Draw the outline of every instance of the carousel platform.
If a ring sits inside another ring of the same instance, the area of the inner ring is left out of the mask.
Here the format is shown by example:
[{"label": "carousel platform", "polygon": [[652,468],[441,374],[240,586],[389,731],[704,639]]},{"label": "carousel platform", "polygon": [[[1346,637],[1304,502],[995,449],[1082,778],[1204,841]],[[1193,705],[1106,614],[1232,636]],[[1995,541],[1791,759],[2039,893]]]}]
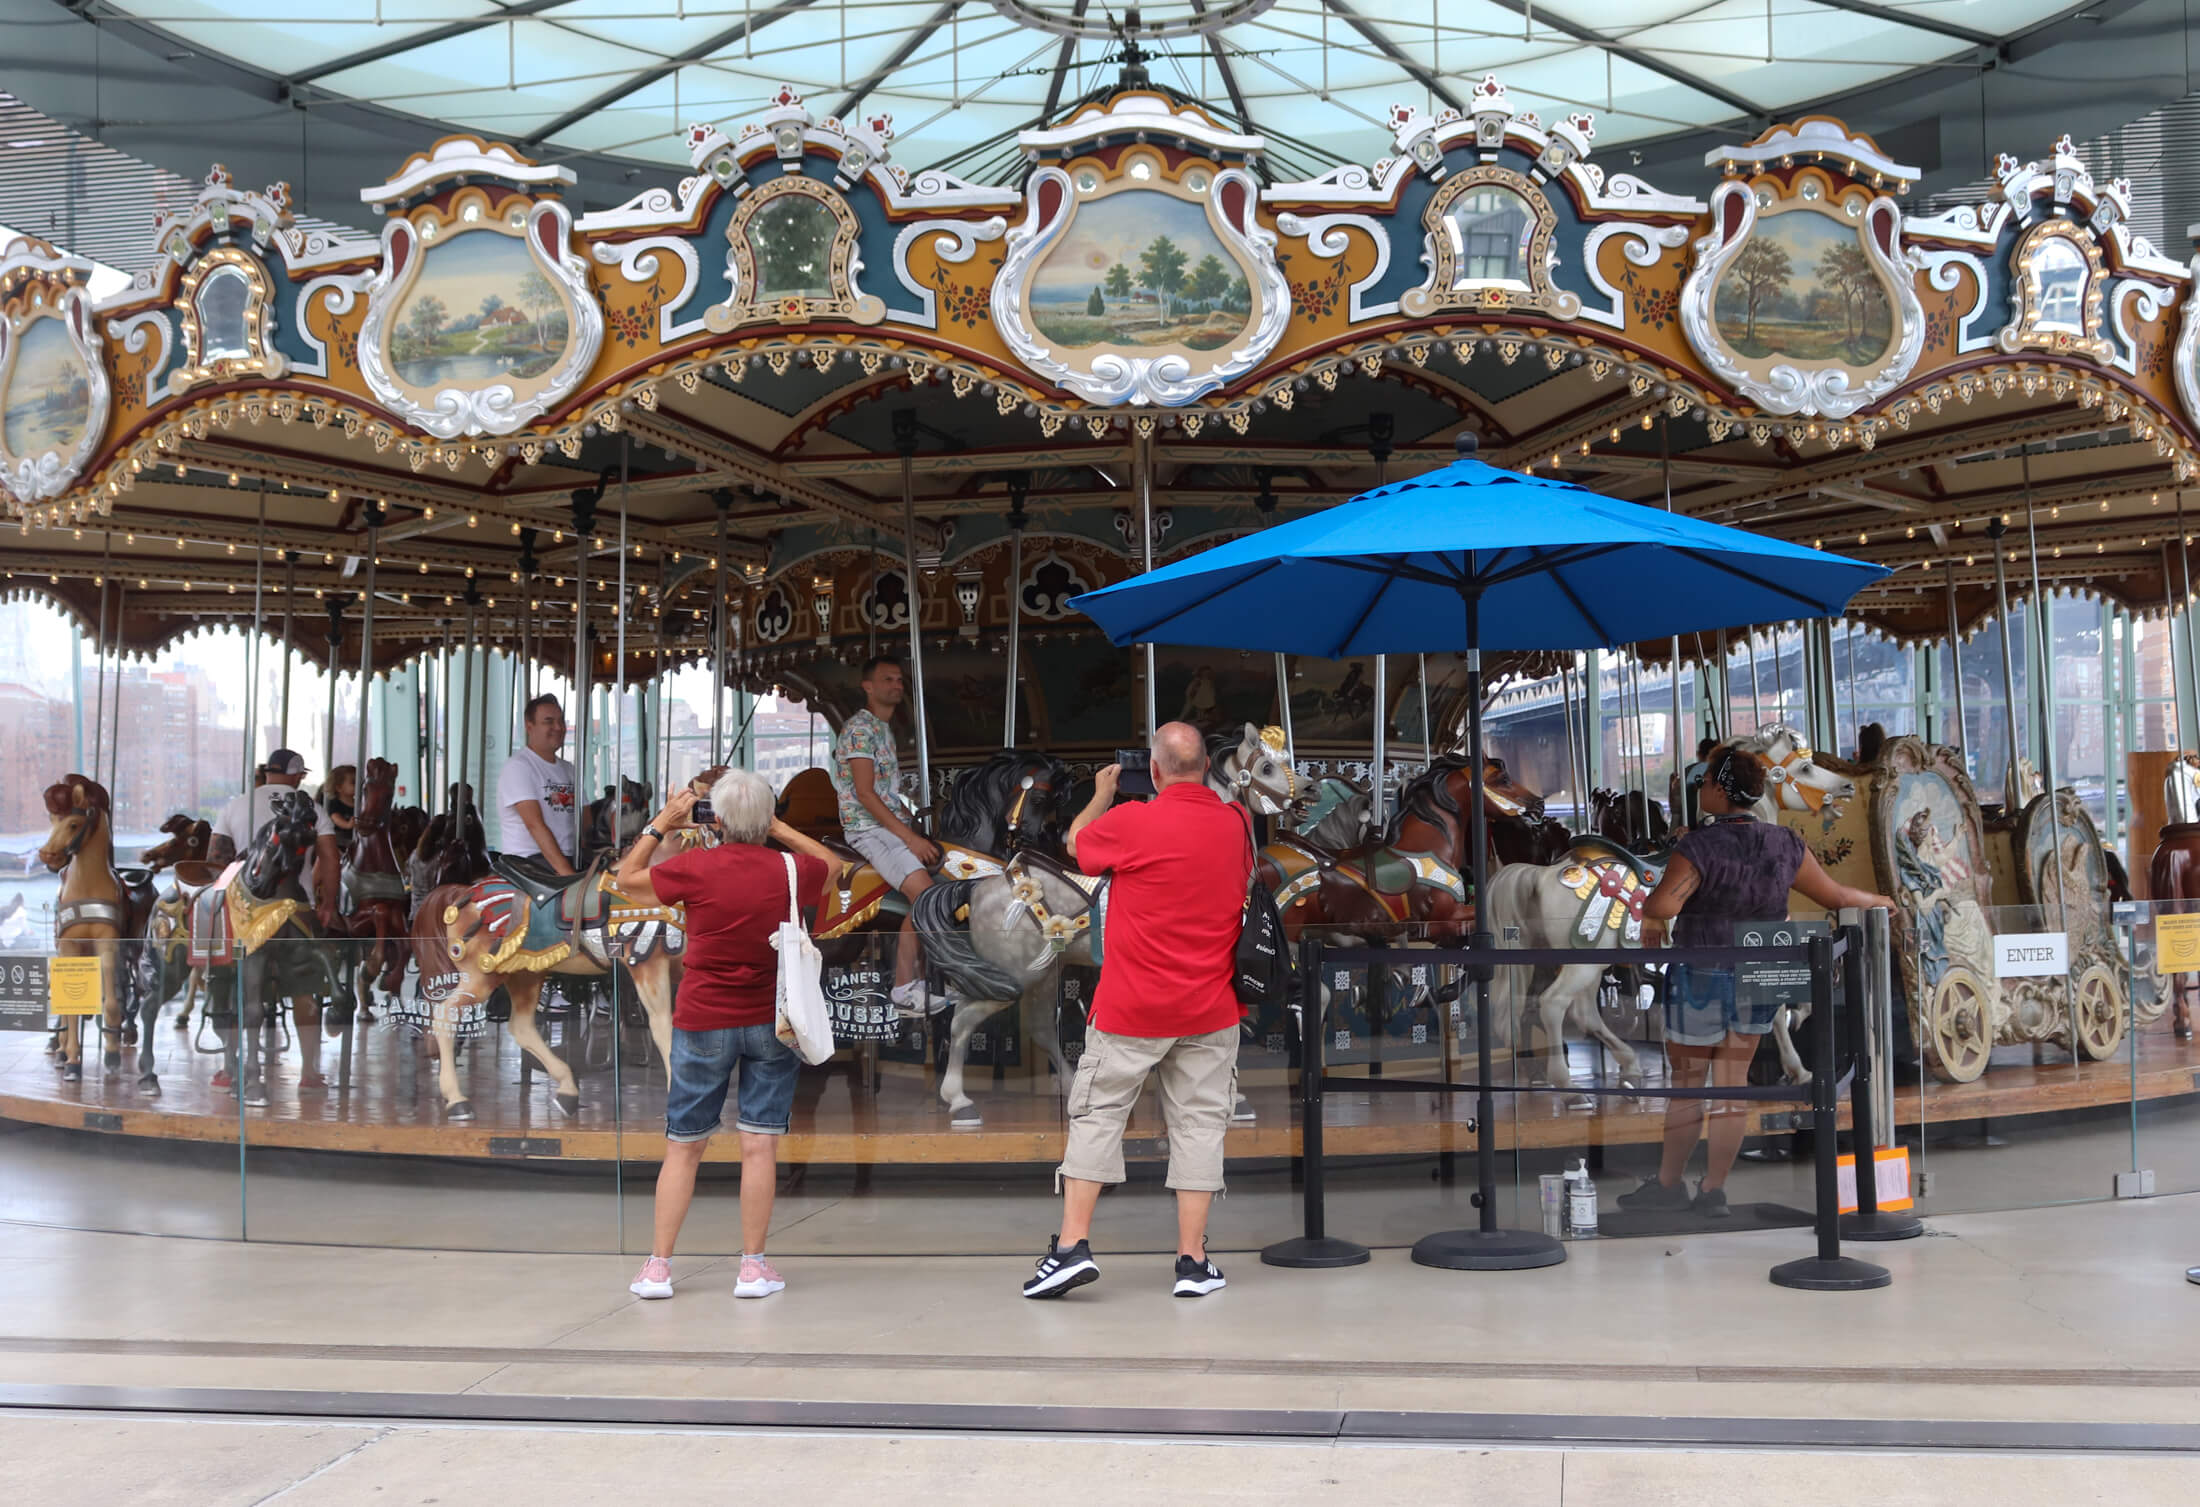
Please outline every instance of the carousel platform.
[{"label": "carousel platform", "polygon": [[[459,1072],[478,1118],[452,1123],[441,1111],[434,1064],[407,1038],[370,1025],[355,1031],[348,1081],[340,1072],[341,1044],[333,1037],[321,1049],[328,1088],[300,1090],[301,1059],[295,1042],[274,1057],[266,1106],[245,1109],[212,1082],[221,1058],[193,1050],[164,1021],[159,1028],[159,1095],[138,1088],[133,1047],[122,1072],[107,1074],[91,1053],[81,1082],[62,1082],[38,1034],[0,1037],[0,1119],[88,1134],[258,1146],[405,1157],[648,1162],[661,1157],[662,1067],[634,1058],[619,1072],[581,1076],[581,1110],[569,1118],[554,1108],[544,1076],[523,1073],[520,1053],[501,1032],[463,1050]],[[1060,1159],[1064,1140],[1063,1100],[1047,1076],[1016,1075],[989,1086],[990,1069],[973,1067],[970,1082],[985,1119],[976,1129],[951,1126],[926,1066],[880,1063],[867,1088],[861,1063],[838,1060],[803,1075],[783,1162],[834,1165],[1051,1163]],[[1909,1127],[2016,1121],[2140,1101],[2159,1109],[2200,1092],[2200,1043],[2176,1041],[2165,1024],[2139,1033],[2137,1058],[2083,1063],[2054,1048],[2004,1047],[1981,1079],[1968,1084],[1904,1084],[1895,1093],[1896,1123]],[[1473,1150],[1467,1096],[1337,1090],[1325,1100],[1326,1149],[1332,1158],[1438,1155]],[[1577,1151],[1658,1143],[1666,1106],[1654,1079],[1641,1096],[1584,1098],[1556,1091],[1522,1094],[1499,1110],[1496,1141],[1502,1151]],[[1227,1152],[1233,1161],[1292,1158],[1301,1152],[1296,1086],[1291,1073],[1251,1070],[1241,1080],[1255,1119],[1232,1126]],[[1125,1153],[1133,1163],[1166,1159],[1158,1101],[1149,1093],[1134,1114]],[[1770,1100],[1748,1107],[1751,1136],[1784,1132],[1798,1104]],[[1389,1081],[1439,1081],[1444,1064],[1427,1058],[1386,1064]],[[1575,1047],[1574,1072],[1585,1081],[1596,1066],[1587,1048]],[[712,1143],[711,1159],[738,1160],[731,1137]]]}]

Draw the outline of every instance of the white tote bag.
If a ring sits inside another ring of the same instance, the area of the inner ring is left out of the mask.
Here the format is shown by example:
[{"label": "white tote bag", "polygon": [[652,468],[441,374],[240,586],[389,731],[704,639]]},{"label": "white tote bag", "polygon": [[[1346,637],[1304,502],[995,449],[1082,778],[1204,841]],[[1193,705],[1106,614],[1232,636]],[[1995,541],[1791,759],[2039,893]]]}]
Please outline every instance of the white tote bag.
[{"label": "white tote bag", "polygon": [[775,930],[770,942],[778,954],[776,1036],[810,1065],[823,1064],[835,1051],[830,1012],[821,984],[822,959],[799,914],[794,856],[783,853],[787,879],[789,905],[788,918]]}]

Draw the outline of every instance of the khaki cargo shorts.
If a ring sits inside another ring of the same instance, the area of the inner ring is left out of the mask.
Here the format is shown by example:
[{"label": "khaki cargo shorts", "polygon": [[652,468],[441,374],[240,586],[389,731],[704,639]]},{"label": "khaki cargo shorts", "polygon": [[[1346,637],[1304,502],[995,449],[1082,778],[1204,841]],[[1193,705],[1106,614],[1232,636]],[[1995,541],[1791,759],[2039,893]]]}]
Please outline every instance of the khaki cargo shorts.
[{"label": "khaki cargo shorts", "polygon": [[1107,1185],[1126,1181],[1122,1142],[1127,1120],[1150,1073],[1158,1078],[1169,1150],[1166,1186],[1173,1190],[1221,1192],[1224,1186],[1224,1141],[1235,1102],[1240,1028],[1235,1024],[1215,1032],[1187,1037],[1133,1037],[1088,1028],[1084,1050],[1076,1069],[1068,1101],[1070,1124],[1066,1150],[1055,1181],[1068,1177]]}]

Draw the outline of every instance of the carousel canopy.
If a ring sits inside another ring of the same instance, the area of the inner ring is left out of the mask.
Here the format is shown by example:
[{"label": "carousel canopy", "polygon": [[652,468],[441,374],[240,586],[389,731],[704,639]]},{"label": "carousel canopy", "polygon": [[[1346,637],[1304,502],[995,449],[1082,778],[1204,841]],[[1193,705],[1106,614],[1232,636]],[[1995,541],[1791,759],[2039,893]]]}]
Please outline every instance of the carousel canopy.
[{"label": "carousel canopy", "polygon": [[305,106],[345,100],[484,132],[546,155],[589,153],[664,164],[680,162],[677,133],[690,120],[737,112],[784,82],[842,120],[887,112],[897,121],[904,164],[994,170],[1017,156],[1016,133],[1055,118],[1063,106],[1119,82],[1126,61],[1156,84],[1208,102],[1265,138],[1278,171],[1297,177],[1383,155],[1394,103],[1464,111],[1472,79],[1502,71],[1517,101],[1550,117],[1593,108],[1606,142],[1627,142],[1764,119],[1917,72],[1999,55],[2007,41],[2079,8],[2051,0],[1882,4],[1856,0],[1783,0],[1777,5],[1640,0],[1623,7],[1572,0],[1152,0],[1127,8],[1081,0],[932,0],[855,4],[824,0],[322,0],[112,0],[101,7],[178,43],[273,76],[283,96]]}]

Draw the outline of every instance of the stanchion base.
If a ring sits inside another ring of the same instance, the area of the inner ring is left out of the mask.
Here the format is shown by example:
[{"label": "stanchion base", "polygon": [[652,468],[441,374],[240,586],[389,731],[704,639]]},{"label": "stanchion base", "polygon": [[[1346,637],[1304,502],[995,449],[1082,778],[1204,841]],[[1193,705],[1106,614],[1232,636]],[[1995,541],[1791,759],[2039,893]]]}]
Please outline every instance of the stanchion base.
[{"label": "stanchion base", "polygon": [[1773,1285],[1808,1291],[1854,1291],[1881,1288],[1891,1285],[1891,1274],[1886,1268],[1852,1258],[1839,1257],[1829,1260],[1813,1257],[1796,1260],[1774,1267],[1769,1274]]},{"label": "stanchion base", "polygon": [[1450,1270],[1483,1271],[1523,1270],[1559,1265],[1567,1259],[1565,1247],[1558,1239],[1536,1231],[1462,1229],[1436,1233],[1419,1240],[1410,1253],[1415,1264]]},{"label": "stanchion base", "polygon": [[1916,1216],[1901,1212],[1875,1211],[1868,1215],[1859,1211],[1840,1215],[1838,1227],[1840,1238],[1845,1241],[1876,1242],[1895,1241],[1921,1237],[1925,1231],[1922,1221]]},{"label": "stanchion base", "polygon": [[2200,1265],[2186,1269],[2186,1280],[2195,1285],[2200,1285]]},{"label": "stanchion base", "polygon": [[1318,1237],[1295,1237],[1272,1244],[1262,1249],[1260,1257],[1263,1264],[1290,1269],[1321,1269],[1347,1267],[1368,1263],[1371,1259],[1370,1248],[1341,1238],[1322,1236]]}]

